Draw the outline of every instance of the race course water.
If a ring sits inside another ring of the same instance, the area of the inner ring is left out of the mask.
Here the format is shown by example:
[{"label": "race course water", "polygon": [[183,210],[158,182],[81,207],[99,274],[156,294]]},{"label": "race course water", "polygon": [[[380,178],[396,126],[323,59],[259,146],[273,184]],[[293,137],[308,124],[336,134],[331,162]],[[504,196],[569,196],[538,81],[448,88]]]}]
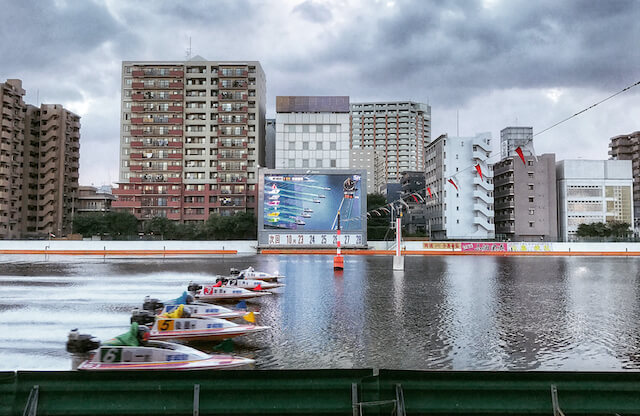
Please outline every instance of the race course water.
[{"label": "race course water", "polygon": [[[236,354],[256,359],[256,368],[298,369],[317,368],[367,368],[485,370],[615,370],[640,368],[640,259],[607,257],[494,257],[475,256],[407,257],[405,272],[391,272],[391,257],[346,256],[344,273],[334,275],[331,256],[265,255],[179,259],[159,258],[128,259],[26,256],[1,256],[0,262],[0,370],[69,370],[71,361],[64,348],[68,331],[75,328],[104,340],[127,331],[131,309],[140,306],[145,295],[167,300],[179,296],[190,282],[207,283],[216,274],[228,274],[229,267],[242,268],[252,265],[258,270],[271,272],[277,270],[286,275],[286,287],[275,290],[273,294],[248,303],[261,312],[259,323],[273,327],[264,333],[234,339]],[[210,353],[215,343],[194,345]]]}]

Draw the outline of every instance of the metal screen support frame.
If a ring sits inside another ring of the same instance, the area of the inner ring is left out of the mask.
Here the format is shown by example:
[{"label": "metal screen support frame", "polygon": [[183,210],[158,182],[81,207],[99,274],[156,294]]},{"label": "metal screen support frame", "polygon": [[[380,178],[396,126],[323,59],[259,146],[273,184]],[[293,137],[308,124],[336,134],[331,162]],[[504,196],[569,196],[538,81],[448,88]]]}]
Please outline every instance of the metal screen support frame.
[{"label": "metal screen support frame", "polygon": [[37,412],[39,393],[39,385],[34,385],[30,392],[23,412],[23,416],[36,416]]},{"label": "metal screen support frame", "polygon": [[200,385],[198,384],[194,384],[194,389],[193,410],[193,416],[199,416],[199,401]]},{"label": "metal screen support frame", "polygon": [[398,416],[406,416],[406,412],[404,404],[404,397],[401,384],[395,384],[395,392],[396,398],[391,400],[384,400],[365,402],[360,402],[358,396],[358,387],[357,383],[352,383],[352,416],[363,416],[363,408],[369,406],[373,407],[393,404],[394,408],[392,414]]},{"label": "metal screen support frame", "polygon": [[397,415],[400,416],[406,416],[406,412],[405,407],[403,391],[401,384],[396,384],[396,405]]},{"label": "metal screen support frame", "polygon": [[357,383],[352,383],[351,389],[352,391],[352,416],[358,416],[359,412],[358,397],[358,387]]},{"label": "metal screen support frame", "polygon": [[559,406],[558,396],[557,389],[556,385],[551,385],[551,394],[553,410],[553,415],[556,416],[565,416],[565,415]]}]

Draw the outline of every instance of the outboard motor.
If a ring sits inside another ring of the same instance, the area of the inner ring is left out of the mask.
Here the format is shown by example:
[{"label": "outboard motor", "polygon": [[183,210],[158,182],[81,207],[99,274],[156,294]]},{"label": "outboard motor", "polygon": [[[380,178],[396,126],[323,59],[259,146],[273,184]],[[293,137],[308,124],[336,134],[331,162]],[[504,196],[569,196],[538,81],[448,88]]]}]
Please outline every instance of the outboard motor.
[{"label": "outboard motor", "polygon": [[235,268],[231,268],[230,271],[230,275],[233,276],[237,276],[241,273],[240,272],[239,270]]},{"label": "outboard motor", "polygon": [[147,295],[144,299],[143,306],[143,310],[148,311],[155,312],[160,309],[160,310],[164,308],[164,303],[160,302],[157,298],[151,298]]},{"label": "outboard motor", "polygon": [[100,347],[100,341],[88,334],[80,334],[76,328],[70,331],[66,345],[66,349],[72,356],[72,370],[76,370],[80,364],[89,358],[90,352]]},{"label": "outboard motor", "polygon": [[141,310],[136,308],[132,311],[132,315],[129,322],[133,323],[136,322],[140,325],[152,325],[155,321],[155,312],[147,310]]},{"label": "outboard motor", "polygon": [[187,292],[197,293],[203,286],[196,283],[190,282],[187,289],[189,291]]}]

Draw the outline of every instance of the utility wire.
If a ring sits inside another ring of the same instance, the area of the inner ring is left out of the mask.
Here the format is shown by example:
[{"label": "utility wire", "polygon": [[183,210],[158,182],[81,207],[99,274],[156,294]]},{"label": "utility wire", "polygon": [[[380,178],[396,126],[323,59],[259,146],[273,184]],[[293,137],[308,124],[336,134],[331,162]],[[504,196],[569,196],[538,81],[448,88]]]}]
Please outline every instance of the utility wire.
[{"label": "utility wire", "polygon": [[[532,135],[524,145],[525,146],[532,142],[534,137],[546,132],[554,128],[603,103],[639,85],[640,85],[640,80],[611,95],[579,111]],[[425,198],[425,205],[427,200],[426,192],[428,187],[427,186],[411,193],[403,197],[393,201],[381,207],[367,211],[366,215],[371,213],[389,205],[395,204],[414,194],[424,191],[425,193],[424,200]],[[475,165],[471,165],[448,177],[452,179],[458,175],[471,169],[475,169]],[[484,163],[501,155],[495,155],[485,159]],[[360,219],[361,216],[350,219],[346,221]]]}]

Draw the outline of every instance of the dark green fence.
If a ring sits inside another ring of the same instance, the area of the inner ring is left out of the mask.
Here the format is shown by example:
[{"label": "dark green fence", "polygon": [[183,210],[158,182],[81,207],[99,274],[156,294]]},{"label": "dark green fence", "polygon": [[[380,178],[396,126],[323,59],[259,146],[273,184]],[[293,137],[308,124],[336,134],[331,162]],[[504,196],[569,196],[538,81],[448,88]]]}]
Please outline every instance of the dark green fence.
[{"label": "dark green fence", "polygon": [[640,414],[640,372],[597,373],[523,372],[446,372],[381,370],[375,376],[373,369],[357,370],[285,370],[162,372],[0,372],[0,415],[247,415],[251,414],[318,415],[387,414],[430,415],[561,415],[623,415]]}]

